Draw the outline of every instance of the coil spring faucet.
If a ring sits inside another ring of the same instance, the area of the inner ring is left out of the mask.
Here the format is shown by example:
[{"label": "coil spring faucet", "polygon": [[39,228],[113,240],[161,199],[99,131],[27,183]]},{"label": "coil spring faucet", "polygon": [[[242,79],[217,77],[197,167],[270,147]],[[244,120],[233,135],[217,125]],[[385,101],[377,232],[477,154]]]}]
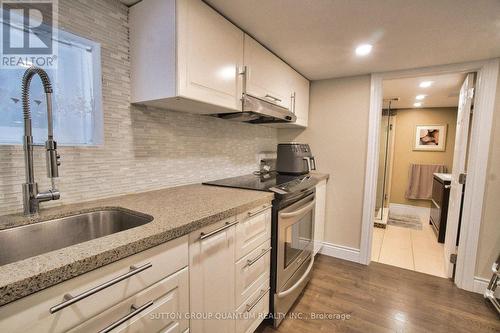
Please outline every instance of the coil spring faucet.
[{"label": "coil spring faucet", "polygon": [[[39,203],[51,200],[58,200],[60,197],[60,193],[55,187],[54,179],[59,176],[58,168],[60,164],[60,156],[57,152],[57,144],[53,137],[52,95],[52,86],[48,74],[41,68],[33,66],[26,70],[22,79],[22,103],[24,119],[24,139],[23,137],[25,165],[26,182],[23,186],[23,198],[24,214],[27,215],[37,214],[39,210]],[[34,179],[33,144],[31,117],[29,98],[29,91],[31,80],[36,73],[41,79],[46,96],[48,137],[45,143],[47,167],[47,176],[51,179],[52,187],[49,191],[38,192],[38,186]]]}]

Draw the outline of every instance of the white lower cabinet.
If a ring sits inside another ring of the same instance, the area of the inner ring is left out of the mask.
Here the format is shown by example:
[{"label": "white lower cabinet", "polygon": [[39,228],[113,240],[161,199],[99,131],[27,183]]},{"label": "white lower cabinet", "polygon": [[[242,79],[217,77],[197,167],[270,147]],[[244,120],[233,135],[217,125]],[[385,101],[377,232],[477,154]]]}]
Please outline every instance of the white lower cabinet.
[{"label": "white lower cabinet", "polygon": [[316,200],[315,207],[314,230],[314,254],[317,254],[321,249],[323,245],[324,237],[325,224],[326,214],[326,194],[327,180],[326,179],[319,181],[316,187]]},{"label": "white lower cabinet", "polygon": [[[0,307],[0,332],[16,333],[21,332],[54,333],[114,332],[141,333],[158,332],[167,333],[234,333],[253,332],[269,312],[270,243],[271,207],[267,204],[208,226],[181,237],[89,272]],[[70,296],[74,298],[83,294],[90,295],[66,306],[61,306]]]},{"label": "white lower cabinet", "polygon": [[222,333],[234,333],[234,320],[221,320],[220,316],[229,316],[234,309],[234,271],[235,227],[236,217],[217,223],[193,232],[189,236],[190,293],[190,313],[194,316],[191,320],[190,327],[190,332],[195,333],[207,332]]},{"label": "white lower cabinet", "polygon": [[[7,332],[11,333],[22,332],[53,333],[66,332],[77,327],[87,321],[106,312],[125,301],[134,297],[144,292],[161,281],[188,266],[188,236],[184,236],[86,273],[0,307],[0,332]],[[132,272],[133,274],[68,306],[59,309],[56,307],[67,299],[65,295],[77,296],[107,284],[115,279]],[[124,312],[116,315],[110,315],[109,321],[102,321],[102,329],[109,325]],[[140,306],[147,301],[141,298],[133,305]],[[187,304],[187,297],[181,301]],[[185,286],[182,293],[186,292]],[[180,290],[183,284],[179,284]],[[157,306],[156,302],[152,307]]]},{"label": "white lower cabinet", "polygon": [[[77,333],[98,332],[108,329],[113,332],[141,333],[156,332],[182,333],[189,328],[189,323],[188,319],[184,314],[189,312],[189,279],[188,268],[186,267],[180,271],[175,273],[143,291],[135,295],[69,331],[71,333]],[[126,320],[128,316],[132,316],[130,319]]]},{"label": "white lower cabinet", "polygon": [[267,281],[260,286],[236,311],[238,318],[235,330],[236,333],[253,333],[255,330],[265,318],[269,311],[269,299],[270,295],[269,286],[269,278]]}]

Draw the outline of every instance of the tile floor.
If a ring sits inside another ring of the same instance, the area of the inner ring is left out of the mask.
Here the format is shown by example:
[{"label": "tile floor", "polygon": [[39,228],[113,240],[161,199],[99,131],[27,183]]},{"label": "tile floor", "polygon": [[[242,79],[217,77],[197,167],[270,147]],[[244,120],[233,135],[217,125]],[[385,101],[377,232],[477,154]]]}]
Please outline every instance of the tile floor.
[{"label": "tile floor", "polygon": [[372,247],[372,261],[378,262],[432,275],[446,278],[444,259],[444,249],[443,244],[438,243],[435,234],[428,223],[423,223],[422,231],[413,229],[387,225],[386,229],[374,228]]}]

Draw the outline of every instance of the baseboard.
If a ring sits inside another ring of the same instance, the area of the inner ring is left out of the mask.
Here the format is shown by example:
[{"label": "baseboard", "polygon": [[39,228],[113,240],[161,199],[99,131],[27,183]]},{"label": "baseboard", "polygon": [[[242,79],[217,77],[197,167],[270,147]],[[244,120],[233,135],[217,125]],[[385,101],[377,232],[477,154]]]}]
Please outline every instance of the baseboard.
[{"label": "baseboard", "polygon": [[322,248],[320,249],[319,253],[329,256],[341,259],[359,263],[360,261],[360,250],[346,246],[338,245],[326,242],[323,242]]},{"label": "baseboard", "polygon": [[484,294],[484,293],[487,288],[490,281],[490,280],[483,278],[475,276],[474,279],[473,287],[473,291],[480,294]]}]

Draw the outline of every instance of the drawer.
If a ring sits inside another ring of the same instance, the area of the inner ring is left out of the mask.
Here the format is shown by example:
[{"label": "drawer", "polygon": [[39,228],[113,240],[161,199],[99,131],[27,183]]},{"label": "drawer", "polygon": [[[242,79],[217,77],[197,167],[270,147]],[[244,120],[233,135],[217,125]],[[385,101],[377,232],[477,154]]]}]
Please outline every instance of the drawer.
[{"label": "drawer", "polygon": [[269,311],[269,281],[267,281],[259,287],[236,311],[238,318],[236,321],[236,326],[235,333],[253,333],[255,330],[265,318]]},{"label": "drawer", "polygon": [[236,298],[235,303],[237,307],[253,294],[262,284],[270,279],[270,241],[267,240],[254,250],[236,262],[235,277],[235,286]]},{"label": "drawer", "polygon": [[239,222],[236,228],[236,258],[238,259],[246,255],[258,246],[271,237],[271,206],[269,205],[264,205],[239,215],[238,218]]},{"label": "drawer", "polygon": [[432,198],[438,206],[441,206],[443,198],[443,196],[444,184],[435,178],[433,179],[432,192]]},{"label": "drawer", "polygon": [[[144,333],[153,332],[181,333],[188,329],[189,323],[185,315],[189,312],[189,308],[188,267],[164,279],[143,291],[114,306],[108,310],[73,329],[68,332],[75,333],[98,332],[106,328],[111,328],[113,324],[117,324],[110,332]],[[123,321],[128,315],[132,315],[133,311],[137,313],[127,320]]]},{"label": "drawer", "polygon": [[[184,236],[152,248],[81,275],[3,306],[0,312],[0,332],[49,332],[54,333],[66,331],[97,315],[181,269],[188,265],[188,238]],[[128,273],[134,271],[131,267],[141,268],[134,274],[54,313],[50,313],[49,309],[65,301],[64,295],[68,294],[75,296],[96,288]]]}]

